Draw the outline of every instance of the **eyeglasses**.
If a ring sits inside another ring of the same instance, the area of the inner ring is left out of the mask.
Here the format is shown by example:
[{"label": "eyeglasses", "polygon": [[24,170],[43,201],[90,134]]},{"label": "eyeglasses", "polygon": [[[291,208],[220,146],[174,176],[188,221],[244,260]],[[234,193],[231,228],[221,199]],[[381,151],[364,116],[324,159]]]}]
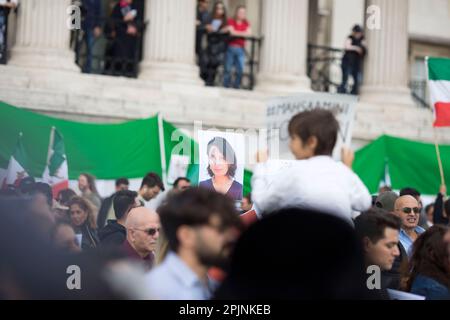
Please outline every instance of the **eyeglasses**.
[{"label": "eyeglasses", "polygon": [[160,232],[160,228],[156,228],[142,229],[132,228],[135,230],[142,231],[146,233],[151,236],[153,236],[158,232]]},{"label": "eyeglasses", "polygon": [[420,210],[418,207],[411,208],[409,207],[405,207],[401,209],[402,212],[406,214],[411,214],[409,213],[414,212],[415,214],[419,214]]}]

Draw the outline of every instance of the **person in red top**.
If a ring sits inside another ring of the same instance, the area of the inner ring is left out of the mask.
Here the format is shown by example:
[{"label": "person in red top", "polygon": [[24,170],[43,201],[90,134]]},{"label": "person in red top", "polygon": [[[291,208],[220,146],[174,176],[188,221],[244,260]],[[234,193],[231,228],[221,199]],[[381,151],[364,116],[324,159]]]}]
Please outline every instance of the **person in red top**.
[{"label": "person in red top", "polygon": [[245,6],[238,6],[235,13],[235,17],[228,20],[228,31],[232,38],[229,42],[225,60],[224,83],[224,87],[229,88],[231,84],[231,71],[234,65],[236,69],[235,79],[232,87],[238,89],[240,86],[245,63],[245,37],[252,35],[250,25],[246,18],[246,10]]}]

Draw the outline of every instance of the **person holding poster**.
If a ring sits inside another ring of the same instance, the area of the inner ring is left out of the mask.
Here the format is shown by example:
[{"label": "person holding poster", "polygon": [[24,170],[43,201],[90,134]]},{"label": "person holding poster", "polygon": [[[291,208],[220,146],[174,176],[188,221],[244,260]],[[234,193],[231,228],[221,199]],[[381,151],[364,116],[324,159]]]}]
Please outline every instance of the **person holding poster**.
[{"label": "person holding poster", "polygon": [[262,216],[283,208],[294,207],[316,210],[338,216],[352,224],[352,211],[364,212],[371,207],[372,198],[364,184],[351,169],[354,155],[351,151],[344,148],[342,156],[343,163],[335,161],[331,156],[336,143],[339,124],[331,111],[320,109],[313,110],[300,112],[291,119],[288,128],[290,139],[290,150],[297,160],[281,163],[275,160],[259,159],[259,163],[254,170],[252,180],[252,196],[258,216]]},{"label": "person holding poster", "polygon": [[230,197],[234,200],[241,200],[243,195],[243,185],[237,181],[236,182],[235,176],[237,168],[237,161],[236,154],[230,143],[225,138],[216,136],[207,143],[206,150],[208,161],[207,171],[210,178],[199,183],[199,186],[205,188],[224,194]]}]

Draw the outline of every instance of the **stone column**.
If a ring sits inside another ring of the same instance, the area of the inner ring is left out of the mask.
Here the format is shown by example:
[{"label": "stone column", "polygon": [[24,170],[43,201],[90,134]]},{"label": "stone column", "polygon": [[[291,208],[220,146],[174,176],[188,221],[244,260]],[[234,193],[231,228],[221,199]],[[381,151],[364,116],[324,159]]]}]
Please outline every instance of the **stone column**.
[{"label": "stone column", "polygon": [[259,90],[299,92],[300,91],[310,91],[310,82],[306,75],[307,57],[307,50],[308,8],[308,0],[263,0],[262,34],[263,38],[261,54],[261,58],[260,73],[258,77],[257,89]]},{"label": "stone column", "polygon": [[10,64],[28,67],[38,67],[71,70],[79,70],[76,66],[74,60],[74,53],[70,49],[70,30],[68,29],[67,22],[69,16],[66,11],[71,4],[71,0],[25,0],[20,2],[15,46],[12,48]]},{"label": "stone column", "polygon": [[[361,89],[361,101],[366,102],[382,103],[406,105],[414,105],[408,86],[409,73],[408,62],[408,16],[409,12],[408,8],[409,0],[366,0],[366,8],[373,5],[380,9],[380,28],[376,29],[370,30],[370,21],[366,25],[366,29],[365,33],[366,37],[368,53],[365,60],[364,77],[363,87]],[[368,17],[369,20],[376,16]]]},{"label": "stone column", "polygon": [[141,64],[141,71],[140,78],[167,81],[184,82],[201,85],[202,83],[199,76],[199,70],[195,62],[195,31],[196,9],[196,0],[146,0],[146,7],[145,20],[149,23],[145,32],[144,59]]}]

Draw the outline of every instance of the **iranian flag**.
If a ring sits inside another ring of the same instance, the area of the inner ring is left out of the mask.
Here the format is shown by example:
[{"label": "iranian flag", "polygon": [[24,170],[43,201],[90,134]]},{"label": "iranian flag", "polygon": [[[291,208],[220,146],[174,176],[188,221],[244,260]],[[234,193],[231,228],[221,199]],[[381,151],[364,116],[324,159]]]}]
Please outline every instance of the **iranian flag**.
[{"label": "iranian flag", "polygon": [[9,185],[13,185],[18,188],[21,180],[26,177],[29,176],[25,168],[24,168],[27,160],[27,156],[22,141],[22,133],[20,133],[15,150],[9,161],[8,167],[7,169],[6,176],[3,181],[2,188],[6,188]]},{"label": "iranian flag", "polygon": [[52,127],[50,135],[50,140],[47,159],[47,164],[43,174],[42,181],[49,184],[52,188],[53,196],[55,198],[60,190],[65,189],[69,187],[68,170],[67,160],[64,143],[63,136],[57,131],[55,127]]},{"label": "iranian flag", "polygon": [[436,58],[430,57],[426,58],[427,66],[430,97],[434,112],[434,127],[446,127],[450,126],[450,58]]}]

